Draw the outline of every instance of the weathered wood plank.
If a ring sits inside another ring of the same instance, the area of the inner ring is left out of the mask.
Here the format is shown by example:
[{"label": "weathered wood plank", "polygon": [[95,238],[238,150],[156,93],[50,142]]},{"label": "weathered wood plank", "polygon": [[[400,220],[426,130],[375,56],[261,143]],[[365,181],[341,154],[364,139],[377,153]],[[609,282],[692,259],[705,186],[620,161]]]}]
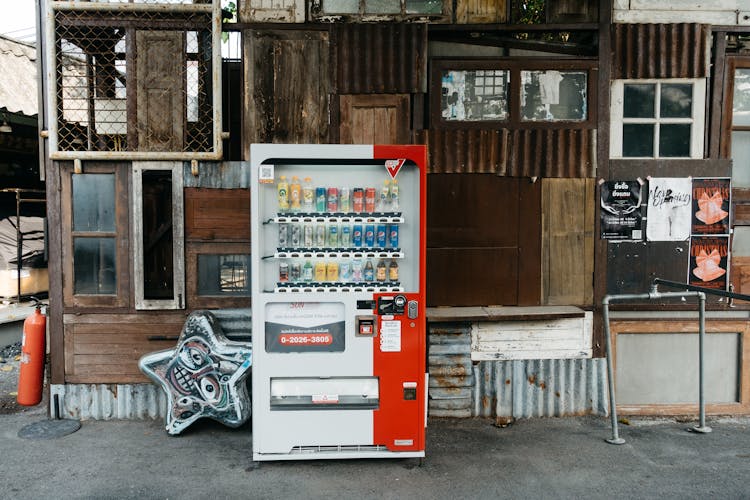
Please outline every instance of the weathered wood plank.
[{"label": "weathered wood plank", "polygon": [[483,23],[502,23],[506,22],[506,15],[507,9],[506,0],[458,0],[456,7],[456,23],[460,24]]},{"label": "weathered wood plank", "polygon": [[249,189],[221,189],[199,188],[186,188],[184,192],[185,198],[185,235],[187,240],[207,240],[220,239],[250,241],[250,196]]},{"label": "weathered wood plank", "polygon": [[[723,11],[681,11],[659,10],[615,10],[613,13],[613,22],[618,23],[692,23],[726,25],[732,25],[737,24],[737,16],[735,12]],[[663,6],[665,2],[661,2]]]}]

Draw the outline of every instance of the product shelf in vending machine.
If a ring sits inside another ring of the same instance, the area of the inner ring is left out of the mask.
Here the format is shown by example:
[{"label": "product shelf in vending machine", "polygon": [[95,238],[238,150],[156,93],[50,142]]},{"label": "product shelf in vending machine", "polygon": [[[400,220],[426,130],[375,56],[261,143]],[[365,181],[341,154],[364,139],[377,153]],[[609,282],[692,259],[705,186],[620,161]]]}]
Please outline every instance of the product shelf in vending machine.
[{"label": "product shelf in vending machine", "polygon": [[425,268],[426,147],[410,145],[297,145],[253,144],[251,148],[252,270],[251,274],[254,360],[252,386],[254,460],[399,457],[424,457],[427,381],[426,367]]}]

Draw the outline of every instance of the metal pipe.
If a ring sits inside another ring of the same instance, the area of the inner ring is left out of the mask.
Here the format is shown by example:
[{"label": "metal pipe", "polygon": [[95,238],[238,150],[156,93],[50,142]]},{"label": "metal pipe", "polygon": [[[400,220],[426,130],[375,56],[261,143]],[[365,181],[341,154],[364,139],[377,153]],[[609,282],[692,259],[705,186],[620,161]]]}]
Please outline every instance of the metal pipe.
[{"label": "metal pipe", "polygon": [[61,161],[69,161],[78,159],[83,160],[127,160],[144,161],[153,160],[176,161],[189,161],[193,159],[205,161],[218,161],[222,159],[222,152],[221,150],[214,152],[174,152],[118,151],[58,151],[50,154],[50,159]]},{"label": "metal pipe", "polygon": [[705,368],[704,352],[705,338],[705,307],[706,297],[704,292],[697,292],[699,295],[699,322],[700,326],[699,333],[699,425],[689,429],[690,431],[700,433],[709,433],[713,430],[705,424],[705,380],[704,376]]},{"label": "metal pipe", "polygon": [[219,3],[218,0],[214,0],[209,4],[182,4],[176,3],[162,4],[130,3],[115,3],[59,1],[54,1],[53,9],[61,11],[100,11],[117,12],[158,12],[162,13],[166,12],[201,13],[211,13],[214,7],[214,3]]},{"label": "metal pipe", "polygon": [[608,384],[610,404],[610,418],[612,430],[612,437],[604,440],[611,444],[620,445],[626,442],[619,435],[616,408],[616,400],[614,384],[614,376],[609,315],[609,304],[614,301],[637,300],[649,300],[665,298],[674,298],[695,297],[699,298],[699,425],[688,430],[700,433],[711,433],[711,428],[705,425],[704,373],[704,348],[705,326],[705,293],[701,291],[669,292],[658,292],[656,279],[648,294],[632,294],[606,295],[603,299],[603,318],[605,330],[605,342],[607,361]]},{"label": "metal pipe", "polygon": [[56,60],[57,46],[55,31],[54,10],[52,6],[52,0],[46,0],[46,40],[44,56],[47,62],[46,73],[47,105],[49,139],[48,141],[50,157],[55,154],[58,148],[58,121],[60,117],[57,110],[58,103],[57,94],[56,74],[57,68]]}]

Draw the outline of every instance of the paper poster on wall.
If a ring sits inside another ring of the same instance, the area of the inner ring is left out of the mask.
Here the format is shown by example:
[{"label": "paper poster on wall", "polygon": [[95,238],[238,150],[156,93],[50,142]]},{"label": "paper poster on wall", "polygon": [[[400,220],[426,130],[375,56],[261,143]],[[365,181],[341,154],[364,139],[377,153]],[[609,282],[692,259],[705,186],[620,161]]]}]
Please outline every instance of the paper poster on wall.
[{"label": "paper poster on wall", "polygon": [[690,237],[691,223],[691,190],[692,186],[690,178],[657,178],[649,177],[649,193],[646,232],[648,241],[685,241]]},{"label": "paper poster on wall", "polygon": [[693,180],[692,191],[692,234],[717,235],[729,235],[729,219],[730,196],[731,191],[729,178],[702,178]]},{"label": "paper poster on wall", "polygon": [[266,304],[265,317],[265,330],[266,352],[342,352],[345,347],[345,308],[343,303],[333,302],[329,303],[305,302],[279,302]]},{"label": "paper poster on wall", "polygon": [[729,245],[729,236],[695,236],[691,239],[690,260],[690,267],[688,275],[688,284],[708,288],[726,290],[728,281]]},{"label": "paper poster on wall", "polygon": [[641,241],[643,237],[643,219],[641,210],[642,188],[641,181],[602,181],[600,189],[601,196],[600,205],[600,235],[602,239],[615,240]]}]

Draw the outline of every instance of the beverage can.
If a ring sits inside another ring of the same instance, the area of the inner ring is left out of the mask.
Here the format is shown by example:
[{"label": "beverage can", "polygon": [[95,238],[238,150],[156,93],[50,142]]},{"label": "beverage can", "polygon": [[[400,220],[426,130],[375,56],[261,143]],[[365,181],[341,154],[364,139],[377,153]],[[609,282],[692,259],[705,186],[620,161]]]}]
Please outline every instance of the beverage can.
[{"label": "beverage can", "polygon": [[339,281],[339,267],[338,263],[334,261],[329,261],[326,267],[326,273],[327,281],[335,282]]},{"label": "beverage can", "polygon": [[371,248],[375,245],[375,229],[374,225],[366,225],[364,232],[364,246]]},{"label": "beverage can", "polygon": [[339,242],[338,227],[335,223],[328,226],[328,244],[327,246],[331,248],[335,248],[339,246]]},{"label": "beverage can", "polygon": [[382,224],[378,224],[376,228],[376,241],[377,247],[382,248],[386,247],[387,236],[386,225]]},{"label": "beverage can", "polygon": [[351,212],[351,192],[350,188],[344,187],[339,189],[339,207],[341,212],[346,213]]},{"label": "beverage can", "polygon": [[399,227],[396,223],[389,226],[388,244],[394,249],[399,247]]},{"label": "beverage can", "polygon": [[279,267],[279,281],[282,282],[287,282],[289,279],[289,264],[286,262],[280,262]]},{"label": "beverage can", "polygon": [[290,244],[292,248],[299,248],[301,244],[301,228],[299,224],[290,224]]},{"label": "beverage can", "polygon": [[327,203],[326,208],[328,213],[334,213],[338,212],[338,189],[334,187],[329,187],[327,191]]},{"label": "beverage can", "polygon": [[347,225],[342,225],[340,233],[340,246],[344,248],[351,248],[351,227]]},{"label": "beverage can", "polygon": [[314,237],[314,230],[312,224],[305,224],[303,234],[303,246],[307,248],[313,247]]},{"label": "beverage can", "polygon": [[362,213],[364,209],[364,192],[362,188],[354,188],[352,192],[352,209],[354,213]]},{"label": "beverage can", "polygon": [[375,212],[376,194],[376,189],[373,187],[368,187],[365,191],[365,205],[364,209],[366,213],[371,213]]},{"label": "beverage can", "polygon": [[316,189],[315,206],[316,212],[323,213],[326,211],[326,187],[317,187]]},{"label": "beverage can", "polygon": [[326,280],[326,262],[316,262],[314,269],[314,277],[316,282],[322,282]]},{"label": "beverage can", "polygon": [[352,245],[357,248],[362,247],[363,239],[362,226],[358,224],[353,226],[352,233]]},{"label": "beverage can", "polygon": [[296,262],[291,264],[290,269],[289,275],[292,282],[299,282],[301,278],[301,265]]},{"label": "beverage can", "polygon": [[284,248],[288,247],[289,231],[289,225],[286,223],[280,223],[278,227],[278,248]]},{"label": "beverage can", "polygon": [[326,229],[325,225],[321,223],[316,225],[315,230],[315,246],[320,248],[325,247],[326,243]]}]

